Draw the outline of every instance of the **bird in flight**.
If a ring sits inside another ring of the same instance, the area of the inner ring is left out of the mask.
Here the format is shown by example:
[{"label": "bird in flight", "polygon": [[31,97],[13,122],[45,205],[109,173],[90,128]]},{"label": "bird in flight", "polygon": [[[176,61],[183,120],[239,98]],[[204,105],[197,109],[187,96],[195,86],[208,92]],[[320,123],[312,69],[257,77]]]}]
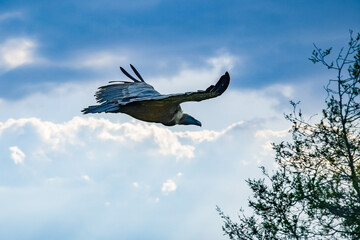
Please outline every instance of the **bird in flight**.
[{"label": "bird in flight", "polygon": [[120,67],[121,71],[132,81],[111,81],[109,85],[103,86],[99,88],[95,95],[97,101],[99,105],[90,106],[82,110],[84,114],[105,112],[106,113],[125,113],[139,120],[150,122],[161,123],[166,126],[183,125],[194,125],[201,126],[201,122],[197,120],[193,117],[183,112],[180,106],[181,103],[191,101],[200,101],[220,96],[227,88],[230,81],[230,77],[228,72],[221,76],[217,83],[208,87],[206,90],[199,90],[195,92],[189,92],[177,94],[170,94],[164,95],[159,93],[150,85],[145,82],[134,66],[129,64],[138,79],[134,78],[124,69]]}]

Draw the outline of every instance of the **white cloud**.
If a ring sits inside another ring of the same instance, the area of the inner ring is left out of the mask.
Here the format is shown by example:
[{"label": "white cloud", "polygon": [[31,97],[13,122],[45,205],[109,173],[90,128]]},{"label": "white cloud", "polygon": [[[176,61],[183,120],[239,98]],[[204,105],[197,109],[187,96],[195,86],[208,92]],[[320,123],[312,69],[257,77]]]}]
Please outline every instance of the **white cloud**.
[{"label": "white cloud", "polygon": [[240,122],[234,123],[224,129],[220,131],[209,130],[193,131],[176,132],[175,134],[180,137],[183,138],[188,138],[192,140],[194,142],[199,144],[200,143],[204,141],[214,141],[218,139],[220,137],[238,126],[242,125],[245,122],[241,121]]},{"label": "white cloud", "polygon": [[190,145],[185,145],[181,144],[179,140],[175,134],[170,130],[165,128],[158,129],[158,131],[154,131],[154,138],[155,142],[159,145],[160,149],[159,148],[159,153],[163,155],[172,155],[176,156],[176,159],[187,158],[192,158],[194,157],[194,153],[195,147]]},{"label": "white cloud", "polygon": [[20,147],[14,146],[10,147],[9,149],[11,152],[11,157],[15,164],[21,164],[23,163],[26,156],[19,148]]},{"label": "white cloud", "polygon": [[139,187],[139,183],[138,182],[134,182],[132,183],[133,187],[138,188]]},{"label": "white cloud", "polygon": [[[269,156],[274,157],[275,153],[273,149],[274,138],[284,138],[288,136],[289,136],[289,128],[282,130],[275,131],[277,130],[267,129],[265,129],[257,130],[254,135],[254,136],[263,141],[265,140],[266,141],[261,144],[262,147],[262,151],[259,153],[263,156]],[[258,159],[258,162],[261,162],[261,159]]]},{"label": "white cloud", "polygon": [[206,60],[206,61],[218,71],[222,71],[225,67],[226,70],[230,70],[234,67],[235,63],[240,61],[239,57],[237,57],[226,52],[225,52],[216,57],[212,57]]},{"label": "white cloud", "polygon": [[109,69],[109,68],[114,69],[118,69],[119,65],[120,64],[125,63],[128,61],[127,57],[118,53],[116,53],[104,50],[105,51],[96,51],[92,52],[80,53],[79,56],[75,57],[75,59],[71,60],[70,60],[66,63],[62,64],[68,67],[77,68],[90,68],[99,70],[104,68]]},{"label": "white cloud", "polygon": [[186,158],[193,158],[194,154],[195,146],[181,144],[181,143],[175,133],[168,129],[164,127],[160,127],[154,124],[140,123],[141,122],[130,123],[116,124],[104,119],[98,120],[94,118],[89,118],[88,121],[104,124],[102,129],[98,135],[99,138],[103,140],[110,140],[119,142],[124,143],[128,140],[132,140],[136,142],[141,142],[148,138],[152,138],[159,148],[159,149],[156,151],[162,155],[174,155],[177,159]]},{"label": "white cloud", "polygon": [[262,150],[261,154],[267,156],[265,155],[274,156],[274,152],[272,143],[274,142],[271,141],[267,141],[262,145],[263,151]]},{"label": "white cloud", "polygon": [[174,132],[170,129],[153,124],[144,123],[136,121],[133,123],[115,123],[103,118],[99,119],[91,117],[87,118],[79,117],[75,117],[71,120],[63,123],[55,123],[48,121],[43,121],[37,118],[8,119],[6,122],[0,122],[0,136],[8,129],[14,129],[19,131],[27,126],[33,127],[44,142],[53,150],[64,150],[67,145],[76,145],[83,146],[86,140],[80,136],[83,134],[88,134],[91,136],[103,141],[112,141],[124,145],[129,141],[132,141],[140,143],[150,139],[158,146],[157,153],[165,156],[170,155],[174,156],[178,159],[186,158],[190,159],[194,157],[195,145],[184,144],[179,140],[182,138],[187,138],[198,144],[204,141],[214,141],[225,133],[241,123],[237,123],[230,126],[224,130],[218,132],[214,131],[205,130],[193,132]]},{"label": "white cloud", "polygon": [[294,97],[294,90],[293,86],[287,85],[277,84],[269,87],[266,89],[270,92],[273,92],[275,94],[279,94],[279,93],[285,97],[291,99]]},{"label": "white cloud", "polygon": [[83,174],[82,179],[88,182],[92,181],[91,180],[89,176],[88,175],[84,175]]},{"label": "white cloud", "polygon": [[75,118],[71,121],[67,122],[63,124],[58,124],[48,121],[43,121],[37,118],[24,118],[20,119],[9,119],[5,122],[0,122],[0,135],[7,129],[11,128],[16,129],[21,129],[28,125],[34,127],[40,137],[54,149],[58,149],[67,143],[70,144],[79,144],[81,143],[76,136],[80,126],[84,123],[81,118]]},{"label": "white cloud", "polygon": [[25,64],[29,64],[35,62],[34,52],[36,45],[32,40],[25,38],[11,38],[13,39],[8,39],[4,42],[0,44],[0,67],[9,69],[17,67]]},{"label": "white cloud", "polygon": [[167,181],[162,184],[162,186],[161,191],[165,194],[167,194],[176,190],[177,189],[177,185],[176,184],[173,180],[169,179]]},{"label": "white cloud", "polygon": [[279,138],[284,137],[289,134],[289,129],[286,129],[277,131],[270,129],[264,129],[262,130],[258,130],[255,132],[255,136],[258,137],[265,139],[268,139],[274,137]]},{"label": "white cloud", "polygon": [[23,13],[19,11],[10,11],[12,12],[7,12],[0,14],[0,23],[7,20],[14,19],[22,19],[23,17]]}]

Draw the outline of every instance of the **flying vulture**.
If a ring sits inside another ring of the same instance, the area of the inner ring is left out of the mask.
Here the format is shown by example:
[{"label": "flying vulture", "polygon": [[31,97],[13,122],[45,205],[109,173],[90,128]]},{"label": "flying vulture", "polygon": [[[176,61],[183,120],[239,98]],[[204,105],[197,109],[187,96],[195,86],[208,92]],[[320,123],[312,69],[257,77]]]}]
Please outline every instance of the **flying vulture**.
[{"label": "flying vulture", "polygon": [[130,64],[131,68],[139,79],[136,79],[121,67],[120,68],[125,75],[133,81],[112,81],[108,83],[119,82],[117,83],[104,86],[99,88],[95,95],[97,101],[100,105],[90,106],[82,110],[83,114],[94,113],[124,113],[143,121],[161,123],[167,126],[173,126],[177,124],[184,125],[196,125],[201,126],[201,122],[189,115],[183,112],[180,106],[181,103],[191,101],[200,101],[220,96],[227,88],[230,81],[230,77],[228,72],[221,76],[218,82],[214,85],[209,86],[206,90],[199,90],[195,92],[189,92],[178,94],[171,94],[163,95],[158,92],[150,85],[145,82],[137,70]]}]

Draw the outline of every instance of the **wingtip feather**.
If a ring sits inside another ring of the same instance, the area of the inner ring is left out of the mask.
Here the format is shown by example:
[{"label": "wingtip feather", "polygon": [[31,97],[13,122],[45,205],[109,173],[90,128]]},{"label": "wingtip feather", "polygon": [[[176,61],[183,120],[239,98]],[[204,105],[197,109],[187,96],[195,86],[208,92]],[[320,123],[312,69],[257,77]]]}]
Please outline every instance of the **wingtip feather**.
[{"label": "wingtip feather", "polygon": [[144,82],[143,78],[142,77],[135,67],[131,64],[130,65],[130,66],[139,79],[143,82]]},{"label": "wingtip feather", "polygon": [[136,79],[128,73],[125,69],[120,66],[120,70],[129,78],[135,82],[140,82],[140,81]]},{"label": "wingtip feather", "polygon": [[225,74],[221,76],[219,80],[216,84],[211,90],[219,94],[220,96],[226,90],[230,82],[230,76],[228,72],[225,72]]}]

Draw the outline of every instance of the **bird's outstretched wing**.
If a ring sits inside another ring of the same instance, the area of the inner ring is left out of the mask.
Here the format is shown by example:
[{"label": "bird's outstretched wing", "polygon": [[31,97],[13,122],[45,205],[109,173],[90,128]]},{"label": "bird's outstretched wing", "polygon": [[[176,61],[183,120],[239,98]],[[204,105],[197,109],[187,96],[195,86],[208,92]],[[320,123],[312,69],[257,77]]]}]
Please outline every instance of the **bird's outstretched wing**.
[{"label": "bird's outstretched wing", "polygon": [[[225,74],[221,76],[217,83],[214,85],[209,86],[206,90],[199,90],[195,92],[190,92],[175,94],[171,94],[163,95],[159,93],[150,85],[143,82],[136,82],[132,85],[128,87],[125,85],[121,84],[117,86],[115,85],[102,86],[96,95],[97,99],[101,101],[110,95],[114,100],[115,96],[120,105],[124,105],[131,102],[152,101],[162,101],[166,104],[179,104],[183,102],[194,101],[200,101],[212,98],[219,96],[226,90],[228,86],[230,81],[230,77],[228,71]],[[124,90],[120,89],[124,86]],[[123,97],[125,96],[131,96],[129,97]]]},{"label": "bird's outstretched wing", "polygon": [[221,76],[217,83],[214,85],[209,86],[206,90],[199,90],[195,92],[188,92],[180,94],[161,95],[155,98],[160,98],[164,101],[169,101],[180,104],[180,103],[184,102],[193,101],[200,101],[216,97],[221,95],[227,88],[229,84],[230,80],[230,76],[228,72],[225,73],[225,74]]},{"label": "bird's outstretched wing", "polygon": [[132,69],[136,75],[139,79],[137,79],[130,75],[126,70],[121,67],[120,68],[123,73],[133,81],[111,81],[112,84],[100,87],[99,88],[95,95],[97,102],[101,105],[90,106],[82,110],[83,114],[91,113],[110,112],[119,111],[119,105],[125,105],[131,102],[138,101],[137,99],[145,100],[146,99],[151,99],[155,96],[162,96],[153,87],[145,82],[137,70],[131,65],[130,65]]},{"label": "bird's outstretched wing", "polygon": [[134,82],[122,81],[113,81],[109,83],[120,82],[122,83],[112,84],[100,87],[99,88],[95,95],[97,102],[101,104],[108,102],[115,102],[121,105],[124,105],[131,102],[136,101],[140,98],[141,99],[150,99],[154,96],[160,96],[160,93],[156,91],[153,87],[145,82],[142,77],[133,65],[129,64],[136,75],[140,80],[137,79],[130,75],[126,70],[121,67],[120,68],[123,73]]},{"label": "bird's outstretched wing", "polygon": [[159,92],[158,92],[150,85],[144,82],[139,82],[129,83],[125,83],[117,84],[113,84],[100,87],[99,88],[95,95],[97,102],[101,104],[108,102],[116,102],[117,104],[124,105],[128,103],[141,100],[142,101],[147,99],[151,101],[152,97],[161,96]]},{"label": "bird's outstretched wing", "polygon": [[205,90],[201,90],[194,92],[189,92],[178,94],[173,94],[163,95],[158,92],[150,85],[145,82],[137,70],[131,65],[130,66],[139,79],[137,79],[132,76],[121,67],[120,68],[123,73],[134,82],[124,81],[114,81],[109,83],[118,82],[122,82],[120,83],[112,84],[100,87],[95,95],[97,102],[101,105],[91,106],[82,110],[84,114],[88,113],[111,112],[115,112],[119,110],[119,106],[123,106],[133,102],[154,101],[158,101],[158,103],[165,105],[175,105],[189,101],[201,101],[219,96],[228,88],[230,77],[227,71],[214,86],[213,84]]}]

